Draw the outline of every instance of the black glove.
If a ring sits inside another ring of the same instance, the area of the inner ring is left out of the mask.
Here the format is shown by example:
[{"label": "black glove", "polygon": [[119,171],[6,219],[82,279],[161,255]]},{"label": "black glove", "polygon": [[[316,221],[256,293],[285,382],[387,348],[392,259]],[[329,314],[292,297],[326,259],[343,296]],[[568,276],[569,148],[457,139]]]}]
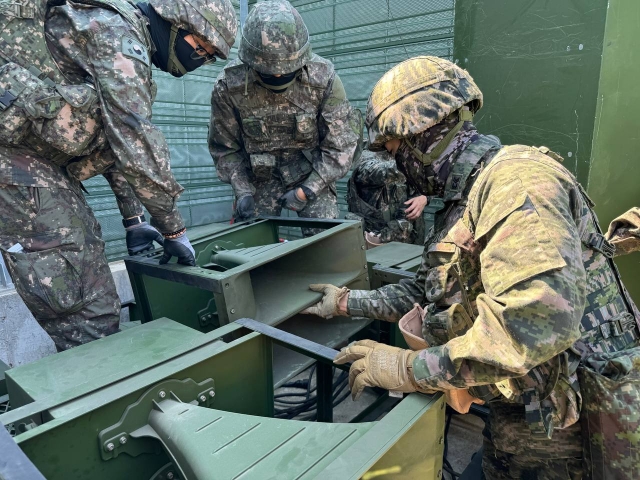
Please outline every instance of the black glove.
[{"label": "black glove", "polygon": [[289,191],[280,197],[279,201],[282,207],[290,210],[298,212],[304,209],[307,204],[307,200],[301,200],[296,193],[297,188]]},{"label": "black glove", "polygon": [[126,228],[126,243],[129,256],[137,255],[154,249],[153,241],[155,241],[162,246],[164,242],[164,237],[153,227],[145,221],[136,225]]},{"label": "black glove", "polygon": [[192,266],[196,266],[195,256],[195,252],[185,233],[179,237],[171,239],[167,238],[164,239],[164,253],[159,262],[160,266],[168,263],[172,256],[176,256],[178,259],[178,264]]},{"label": "black glove", "polygon": [[254,199],[252,195],[247,195],[240,197],[236,204],[236,212],[235,216],[236,220],[240,221],[247,220],[255,216],[255,203]]}]

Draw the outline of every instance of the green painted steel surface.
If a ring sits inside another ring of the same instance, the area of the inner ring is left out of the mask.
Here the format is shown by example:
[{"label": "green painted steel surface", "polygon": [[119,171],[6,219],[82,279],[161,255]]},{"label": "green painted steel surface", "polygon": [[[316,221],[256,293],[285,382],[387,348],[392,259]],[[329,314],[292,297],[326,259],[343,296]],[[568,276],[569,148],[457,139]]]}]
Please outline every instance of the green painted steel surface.
[{"label": "green painted steel surface", "polygon": [[456,5],[456,29],[454,59],[471,73],[484,94],[485,105],[476,118],[476,123],[481,133],[498,135],[504,144],[520,143],[537,146],[546,146],[565,157],[565,164],[585,185],[588,176],[607,4],[607,0],[513,0],[505,1],[483,0],[457,0]]},{"label": "green painted steel surface", "polygon": [[[609,3],[598,97],[598,105],[595,126],[591,169],[588,185],[588,193],[595,202],[599,218],[605,229],[609,222],[632,206],[640,206],[640,162],[638,158],[640,150],[640,118],[636,112],[640,107],[640,90],[637,85],[640,74],[640,45],[638,31],[638,19],[640,15],[640,2],[617,1]],[[625,282],[636,302],[640,303],[640,252],[616,260]]]},{"label": "green painted steel surface", "polygon": [[[169,463],[170,457],[157,441],[141,438],[150,434],[143,424],[148,422],[174,458],[187,463],[200,479],[260,478],[297,479],[357,478],[368,471],[375,472],[392,467],[400,467],[406,478],[436,479],[441,468],[444,425],[444,398],[411,394],[379,422],[354,425],[336,425],[272,419],[273,410],[272,343],[268,337],[253,332],[237,338],[245,330],[230,324],[206,335],[193,331],[181,345],[182,353],[160,357],[157,352],[170,336],[176,339],[189,330],[164,318],[62,354],[64,361],[42,360],[31,365],[29,371],[19,366],[11,376],[36,399],[31,403],[0,416],[0,422],[7,424],[38,416],[43,423],[14,437],[19,446],[48,479],[108,480],[117,479],[147,480]],[[123,435],[130,440],[110,450],[106,441],[120,436],[113,427],[125,419],[132,413],[134,423],[121,423]],[[201,406],[164,402],[173,398],[172,391],[190,401],[195,394]],[[113,354],[131,362],[131,369],[112,362]],[[201,401],[198,393],[202,387],[209,393],[212,384],[216,393]],[[100,367],[88,370],[86,360],[97,361],[101,357]],[[49,379],[41,389],[35,379]],[[146,352],[153,352],[154,361],[145,360]],[[127,407],[137,405],[135,412]],[[87,352],[98,345],[94,353]],[[115,458],[110,452],[119,451]]]},{"label": "green painted steel surface", "polygon": [[331,228],[311,237],[284,243],[278,241],[278,227],[291,226],[287,220],[261,220],[233,226],[194,242],[198,267],[190,268],[173,263],[163,266],[157,264],[159,252],[146,258],[126,259],[136,298],[136,305],[132,312],[134,318],[149,321],[171,313],[194,328],[202,328],[198,325],[208,318],[215,327],[245,317],[274,325],[282,322],[320,299],[321,295],[307,289],[310,283],[358,284],[360,288],[368,288],[366,259],[361,224],[353,221],[329,222]]}]

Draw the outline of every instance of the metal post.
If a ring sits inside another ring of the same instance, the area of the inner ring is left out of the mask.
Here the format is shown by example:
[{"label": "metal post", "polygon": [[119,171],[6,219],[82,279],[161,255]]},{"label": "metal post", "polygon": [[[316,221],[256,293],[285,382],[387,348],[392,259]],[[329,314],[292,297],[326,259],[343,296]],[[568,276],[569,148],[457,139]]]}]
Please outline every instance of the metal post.
[{"label": "metal post", "polygon": [[246,20],[248,13],[248,0],[240,0],[240,28],[242,29]]},{"label": "metal post", "polygon": [[333,423],[333,369],[331,364],[319,361],[316,365],[317,385],[317,421],[320,422]]}]

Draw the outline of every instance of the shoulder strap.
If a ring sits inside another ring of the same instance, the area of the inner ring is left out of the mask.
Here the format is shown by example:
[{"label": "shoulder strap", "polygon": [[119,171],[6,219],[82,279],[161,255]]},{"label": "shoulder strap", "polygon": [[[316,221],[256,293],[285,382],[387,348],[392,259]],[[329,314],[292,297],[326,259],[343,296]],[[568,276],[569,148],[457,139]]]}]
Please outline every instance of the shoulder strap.
[{"label": "shoulder strap", "polygon": [[470,176],[477,164],[484,159],[486,162],[489,153],[492,153],[491,158],[499,151],[502,146],[495,137],[481,135],[464,149],[456,159],[452,167],[452,170],[447,179],[443,199],[446,202],[460,200],[468,182]]}]

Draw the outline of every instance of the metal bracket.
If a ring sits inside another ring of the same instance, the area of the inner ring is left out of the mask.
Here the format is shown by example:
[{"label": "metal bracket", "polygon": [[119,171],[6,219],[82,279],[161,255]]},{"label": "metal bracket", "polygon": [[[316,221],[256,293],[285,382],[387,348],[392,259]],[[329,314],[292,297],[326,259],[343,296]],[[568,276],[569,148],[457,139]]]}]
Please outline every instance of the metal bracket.
[{"label": "metal bracket", "polygon": [[205,308],[197,312],[198,320],[200,327],[204,328],[210,325],[216,327],[220,326],[219,316],[214,298],[210,299]]},{"label": "metal bracket", "polygon": [[132,436],[133,432],[148,424],[149,414],[158,403],[166,399],[172,399],[182,402],[207,407],[211,406],[215,396],[213,379],[208,379],[198,384],[193,379],[188,378],[184,380],[169,380],[158,384],[145,392],[137,401],[126,408],[119,422],[101,431],[98,436],[101,456],[104,461],[115,458],[122,452],[134,457],[144,453],[158,453],[162,450],[160,443],[150,438]]}]

